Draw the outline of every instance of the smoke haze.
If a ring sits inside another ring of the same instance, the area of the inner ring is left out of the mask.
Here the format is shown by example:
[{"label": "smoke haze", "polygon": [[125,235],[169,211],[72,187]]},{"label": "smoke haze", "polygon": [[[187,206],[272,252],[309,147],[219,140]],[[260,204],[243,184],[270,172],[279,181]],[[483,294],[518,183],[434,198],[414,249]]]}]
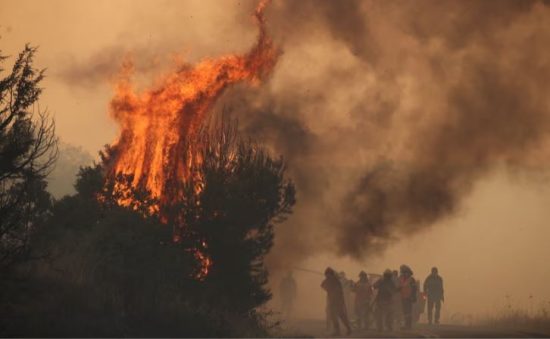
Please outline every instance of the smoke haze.
[{"label": "smoke haze", "polygon": [[530,171],[544,169],[550,113],[548,100],[549,50],[545,43],[550,37],[549,17],[550,9],[544,2],[512,1],[417,1],[368,2],[364,1],[302,1],[275,3],[272,10],[272,29],[281,42],[285,54],[269,86],[254,92],[238,90],[221,104],[234,107],[248,133],[273,145],[274,149],[286,156],[301,197],[297,215],[287,227],[290,232],[278,235],[285,248],[326,248],[360,259],[383,250],[390,244],[455,214],[460,209],[463,198],[471,193],[477,181],[497,167]]},{"label": "smoke haze", "polygon": [[[337,256],[345,256],[336,265],[357,269],[360,262],[378,270],[397,265],[399,257],[426,274],[436,253],[448,253],[441,271],[464,270],[463,260],[491,243],[491,238],[474,238],[476,244],[451,253],[439,244],[418,259],[410,254],[418,248],[406,246],[411,241],[424,248],[438,242],[449,245],[456,233],[477,231],[497,237],[513,230],[533,237],[502,237],[520,249],[549,233],[541,225],[547,216],[538,208],[532,221],[525,221],[526,229],[514,229],[510,223],[498,223],[498,209],[484,209],[482,203],[516,191],[508,189],[512,177],[521,176],[517,190],[534,190],[537,184],[547,184],[544,178],[549,156],[550,104],[547,93],[550,89],[550,5],[543,1],[518,0],[454,1],[334,1],[328,0],[274,1],[267,10],[268,28],[283,53],[269,82],[253,89],[237,85],[222,97],[214,111],[220,112],[225,108],[240,121],[241,129],[287,159],[289,172],[298,187],[298,203],[291,219],[279,227],[269,265],[276,269],[285,269],[303,261],[319,269]],[[250,16],[256,1],[162,1],[78,2],[62,1],[43,3],[2,0],[0,18],[2,27],[0,44],[4,53],[14,54],[27,41],[41,46],[37,64],[49,67],[43,102],[57,114],[57,129],[64,139],[94,152],[114,139],[117,128],[107,115],[107,104],[112,94],[109,80],[129,52],[134,58],[144,85],[169,65],[174,53],[193,63],[203,57],[246,51],[254,42],[256,30]],[[483,284],[490,285],[489,275],[502,274],[509,263],[487,273],[485,263],[471,261],[470,274],[484,276]],[[525,200],[510,200],[504,206],[525,210],[550,196],[545,192]],[[538,281],[550,282],[550,271],[539,270]],[[478,197],[486,181],[491,188],[483,200]],[[535,260],[536,254],[526,251],[521,257]],[[517,256],[517,252],[497,253],[506,258]],[[27,14],[35,20],[22,24]],[[467,290],[454,289],[457,295]],[[428,245],[423,239],[434,239]]]}]

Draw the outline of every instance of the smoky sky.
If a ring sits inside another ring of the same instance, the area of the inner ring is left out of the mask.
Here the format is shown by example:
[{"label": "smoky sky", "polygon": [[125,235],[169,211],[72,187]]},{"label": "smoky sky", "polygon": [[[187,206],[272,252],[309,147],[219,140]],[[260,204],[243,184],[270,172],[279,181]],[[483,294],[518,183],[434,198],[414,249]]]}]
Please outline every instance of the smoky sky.
[{"label": "smoky sky", "polygon": [[[550,120],[549,80],[550,72],[550,7],[548,2],[523,0],[388,1],[320,0],[280,1],[274,0],[267,12],[268,28],[283,53],[270,79],[256,88],[238,85],[226,92],[215,108],[215,113],[227,110],[239,121],[241,130],[286,159],[289,175],[296,184],[298,201],[294,215],[277,229],[275,249],[270,259],[274,265],[289,266],[294,261],[325,250],[361,259],[383,252],[388,245],[454,217],[479,180],[499,167],[527,173],[544,170],[548,164]],[[109,63],[125,53],[117,47],[108,47],[88,61],[70,63],[61,76],[68,82],[84,84],[86,80],[112,73],[118,64]],[[159,62],[152,57],[173,49],[174,41],[157,42],[154,49],[133,46],[144,72],[154,69]],[[236,16],[243,29],[255,34],[254,27],[246,20],[255,1],[244,1]]]},{"label": "smoky sky", "polygon": [[[297,183],[300,203],[294,220],[283,226],[277,244],[288,254],[293,248],[297,254],[318,250],[329,250],[360,259],[380,253],[390,244],[454,216],[480,179],[501,167],[516,171],[544,170],[548,163],[548,134],[550,126],[549,75],[550,7],[543,1],[286,1],[274,6],[271,13],[271,29],[284,47],[282,60],[268,87],[244,94],[237,90],[228,100],[237,111],[245,130],[257,138],[262,138],[287,158],[291,175]],[[293,68],[293,62],[304,68]],[[305,56],[302,62],[293,60]]]}]

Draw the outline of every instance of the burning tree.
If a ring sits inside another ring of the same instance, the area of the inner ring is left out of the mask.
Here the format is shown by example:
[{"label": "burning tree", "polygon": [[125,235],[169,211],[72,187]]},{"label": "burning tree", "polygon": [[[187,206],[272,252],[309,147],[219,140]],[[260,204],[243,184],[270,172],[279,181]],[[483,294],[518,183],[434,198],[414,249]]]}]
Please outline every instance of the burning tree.
[{"label": "burning tree", "polygon": [[265,286],[268,276],[262,261],[273,245],[274,225],[285,220],[295,203],[295,188],[291,181],[285,178],[285,164],[282,158],[274,159],[260,145],[239,136],[237,123],[224,122],[210,126],[205,126],[191,139],[187,140],[183,149],[184,155],[193,159],[187,169],[188,175],[184,181],[177,178],[166,182],[166,194],[174,198],[168,203],[160,204],[158,199],[150,192],[132,186],[133,176],[120,174],[112,178],[108,173],[112,159],[117,157],[116,149],[109,149],[103,155],[107,176],[98,198],[105,205],[120,205],[146,217],[158,217],[162,224],[173,229],[172,240],[195,259],[192,278],[204,282],[209,295],[208,299],[230,310],[248,311],[264,303],[271,297]]},{"label": "burning tree", "polygon": [[[33,298],[18,299],[17,293],[7,293],[0,304],[17,305],[16,312],[0,312],[0,328],[5,325],[4,335],[103,336],[257,336],[266,334],[257,308],[268,300],[270,295],[266,287],[267,276],[262,257],[271,249],[275,225],[289,215],[294,204],[294,186],[285,177],[285,165],[281,158],[274,159],[259,145],[238,136],[236,124],[217,124],[208,129],[203,129],[187,144],[201,160],[191,167],[194,179],[172,182],[173,189],[184,194],[162,213],[150,211],[159,203],[149,192],[135,189],[121,190],[119,184],[128,187],[133,178],[127,176],[109,177],[111,149],[104,154],[104,162],[81,170],[75,185],[78,194],[65,197],[54,204],[52,216],[33,238],[33,255],[45,257],[45,261],[35,263],[25,270],[31,274],[31,285],[25,293]],[[132,197],[132,204],[121,206],[118,200]],[[181,241],[173,242],[173,229],[178,229]],[[210,262],[206,267],[201,259],[206,258]]]},{"label": "burning tree", "polygon": [[[158,214],[162,222],[174,226],[174,242],[184,241],[190,244],[190,248],[200,265],[196,277],[202,281],[209,272],[213,258],[206,252],[212,252],[210,241],[216,241],[216,236],[202,235],[217,218],[226,218],[228,228],[235,228],[235,235],[227,236],[240,238],[243,231],[253,241],[264,242],[269,246],[269,222],[274,216],[288,213],[291,199],[279,206],[280,201],[266,200],[265,195],[272,192],[256,192],[262,201],[244,202],[231,192],[235,180],[242,184],[264,186],[274,183],[278,190],[284,185],[280,182],[284,168],[282,161],[273,161],[259,148],[239,140],[231,127],[224,129],[222,125],[214,135],[204,130],[209,111],[228,87],[238,82],[247,82],[253,85],[257,84],[273,70],[279,54],[267,32],[264,14],[268,1],[262,0],[256,8],[253,16],[259,28],[259,33],[255,44],[248,53],[241,55],[231,54],[216,58],[207,58],[195,65],[179,65],[177,69],[161,77],[151,89],[136,93],[131,79],[132,63],[126,60],[115,88],[115,94],[110,106],[112,117],[120,124],[120,135],[110,148],[106,158],[107,182],[113,189],[109,190],[119,205],[139,209],[143,207],[133,192],[148,192],[157,203],[149,207],[148,214]],[[212,206],[211,189],[220,186],[226,186],[226,191],[216,192],[227,205],[242,203],[248,206],[232,206],[241,208],[238,215],[259,213],[257,216],[239,220],[222,206]],[[266,253],[258,253],[251,258],[261,257]],[[105,202],[112,198],[104,196]]]},{"label": "burning tree", "polygon": [[[282,221],[290,214],[295,201],[295,190],[293,184],[284,178],[285,166],[282,158],[272,159],[263,148],[249,140],[244,140],[238,136],[236,124],[221,124],[210,131],[206,129],[199,133],[196,139],[188,144],[188,148],[194,150],[200,161],[191,168],[193,175],[190,179],[182,183],[184,195],[180,203],[174,206],[175,219],[182,218],[185,226],[181,239],[187,239],[196,250],[195,255],[200,262],[199,277],[212,288],[216,301],[226,307],[240,311],[248,311],[266,302],[271,295],[264,287],[267,281],[267,274],[262,260],[273,245],[274,224]],[[201,192],[196,194],[198,186]]]}]

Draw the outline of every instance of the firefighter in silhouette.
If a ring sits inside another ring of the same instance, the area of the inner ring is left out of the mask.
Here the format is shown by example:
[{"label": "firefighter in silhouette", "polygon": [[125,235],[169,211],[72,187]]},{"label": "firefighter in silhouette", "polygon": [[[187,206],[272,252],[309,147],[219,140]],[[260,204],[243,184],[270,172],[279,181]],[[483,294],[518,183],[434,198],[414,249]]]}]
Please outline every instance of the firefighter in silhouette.
[{"label": "firefighter in silhouette", "polygon": [[346,275],[344,271],[341,271],[338,275],[342,288],[344,297],[344,301],[346,306],[346,310],[348,315],[348,317],[355,313],[354,312],[353,308],[352,291],[354,283],[351,279],[347,279]]},{"label": "firefighter in silhouette", "polygon": [[291,316],[292,311],[295,298],[297,294],[297,287],[295,279],[293,277],[292,271],[289,271],[286,275],[281,282],[280,287],[281,298],[282,308],[283,315],[287,317],[287,318]]},{"label": "firefighter in silhouette", "polygon": [[361,329],[361,328],[368,329],[370,324],[371,312],[371,306],[373,293],[373,289],[369,281],[367,274],[363,270],[359,274],[359,278],[358,282],[354,284],[353,289],[355,293],[355,313],[357,317],[358,323],[358,328]]},{"label": "firefighter in silhouette", "polygon": [[373,287],[378,291],[375,300],[375,313],[377,330],[382,331],[385,325],[386,330],[391,331],[393,328],[393,301],[395,292],[398,290],[392,278],[392,271],[388,269],[384,271],[384,272],[382,277],[374,283]]},{"label": "firefighter in silhouette", "polygon": [[426,279],[423,286],[423,290],[427,297],[428,319],[429,324],[432,324],[433,317],[433,309],[435,305],[435,324],[439,324],[441,304],[444,300],[443,278],[438,274],[437,266],[431,269],[431,273]]},{"label": "firefighter in silhouette", "polygon": [[413,272],[408,265],[401,265],[400,270],[399,285],[400,291],[404,323],[403,329],[412,329],[412,317],[413,305],[416,301],[417,291],[417,285],[415,280],[413,276]]},{"label": "firefighter in silhouette", "polygon": [[351,334],[351,328],[347,314],[343,291],[338,275],[332,268],[328,267],[325,271],[325,278],[321,285],[321,286],[327,293],[327,311],[334,330],[332,335],[340,335],[340,329],[339,320],[341,320],[347,329],[347,335]]},{"label": "firefighter in silhouette", "polygon": [[392,302],[392,305],[393,319],[395,326],[400,327],[403,319],[402,310],[402,306],[400,292],[399,288],[400,284],[399,275],[399,271],[397,270],[393,270],[392,273],[392,279],[396,287],[394,295]]}]

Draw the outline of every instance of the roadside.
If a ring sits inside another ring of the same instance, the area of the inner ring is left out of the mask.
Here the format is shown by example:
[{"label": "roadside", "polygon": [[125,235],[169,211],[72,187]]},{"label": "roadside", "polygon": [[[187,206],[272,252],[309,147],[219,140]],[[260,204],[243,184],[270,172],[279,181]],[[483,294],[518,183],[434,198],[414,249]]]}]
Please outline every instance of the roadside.
[{"label": "roadside", "polygon": [[[488,338],[525,338],[530,337],[539,338],[550,337],[550,333],[543,333],[538,330],[520,329],[498,328],[478,326],[467,326],[449,325],[429,326],[425,324],[417,324],[413,329],[408,331],[396,330],[389,332],[379,332],[375,330],[356,330],[348,337],[386,338],[456,338],[465,337]],[[327,333],[325,321],[314,319],[302,319],[283,323],[282,328],[281,336],[286,337],[331,337],[330,332]],[[342,337],[347,337],[343,334]]]}]

